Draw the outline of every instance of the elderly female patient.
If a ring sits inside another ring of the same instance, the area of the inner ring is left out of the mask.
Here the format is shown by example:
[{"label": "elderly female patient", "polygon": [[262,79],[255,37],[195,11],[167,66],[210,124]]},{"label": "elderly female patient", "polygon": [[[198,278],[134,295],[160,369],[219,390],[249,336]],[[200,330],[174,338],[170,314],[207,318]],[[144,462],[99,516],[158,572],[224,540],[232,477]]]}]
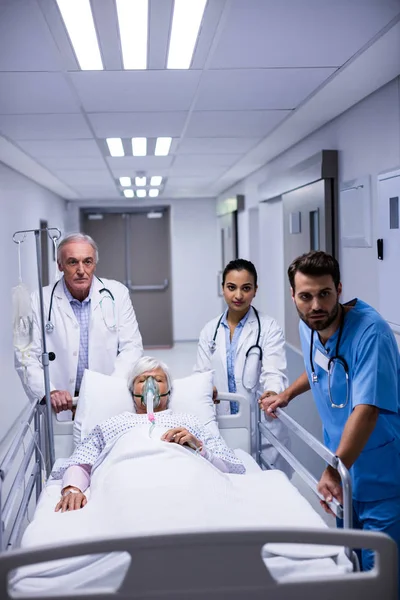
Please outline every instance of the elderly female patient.
[{"label": "elderly female patient", "polygon": [[[53,479],[63,479],[62,496],[55,509],[57,511],[75,510],[84,507],[88,501],[84,493],[89,486],[92,468],[101,461],[103,452],[110,443],[133,429],[145,429],[156,443],[160,440],[166,443],[178,444],[187,448],[189,452],[198,454],[222,472],[242,474],[246,471],[243,464],[227,446],[222,438],[211,435],[193,414],[174,413],[168,407],[171,388],[171,379],[167,366],[150,357],[142,357],[135,365],[128,379],[128,385],[133,397],[133,413],[126,412],[111,418],[95,427],[75,450],[71,457],[59,468],[52,472]],[[156,392],[156,400],[153,412],[148,413],[144,393],[151,385]]]}]

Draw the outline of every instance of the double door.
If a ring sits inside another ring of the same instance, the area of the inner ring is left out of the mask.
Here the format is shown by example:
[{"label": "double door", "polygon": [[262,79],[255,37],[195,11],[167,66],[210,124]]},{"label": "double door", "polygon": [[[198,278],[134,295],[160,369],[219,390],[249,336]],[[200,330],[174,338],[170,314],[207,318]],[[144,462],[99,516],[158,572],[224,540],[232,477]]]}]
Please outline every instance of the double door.
[{"label": "double door", "polygon": [[[94,213],[83,213],[82,218],[82,231],[93,237],[99,248],[99,261],[96,272],[101,277],[118,280],[128,287],[145,347],[171,347],[173,343],[171,273],[170,256],[170,215],[169,208],[156,212]],[[154,214],[159,215],[155,219]]]}]

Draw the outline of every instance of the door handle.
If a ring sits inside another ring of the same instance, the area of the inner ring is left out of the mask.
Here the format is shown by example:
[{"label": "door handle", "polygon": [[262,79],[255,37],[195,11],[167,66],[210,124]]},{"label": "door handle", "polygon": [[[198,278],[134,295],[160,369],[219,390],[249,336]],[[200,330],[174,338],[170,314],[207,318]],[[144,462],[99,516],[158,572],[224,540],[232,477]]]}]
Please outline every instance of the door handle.
[{"label": "door handle", "polygon": [[383,239],[381,238],[379,239],[377,239],[377,256],[378,260],[383,260]]},{"label": "door handle", "polygon": [[163,283],[164,284],[146,285],[134,285],[129,281],[124,282],[124,283],[128,289],[132,292],[141,291],[163,291],[167,289],[169,284],[169,280],[165,279]]}]

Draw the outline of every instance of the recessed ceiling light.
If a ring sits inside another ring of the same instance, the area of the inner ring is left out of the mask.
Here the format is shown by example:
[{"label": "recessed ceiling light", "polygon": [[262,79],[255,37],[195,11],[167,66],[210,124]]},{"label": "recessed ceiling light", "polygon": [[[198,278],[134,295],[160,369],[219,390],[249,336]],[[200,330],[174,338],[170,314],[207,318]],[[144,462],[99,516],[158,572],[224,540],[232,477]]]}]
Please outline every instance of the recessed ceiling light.
[{"label": "recessed ceiling light", "polygon": [[147,152],[147,140],[144,136],[140,138],[132,138],[132,148],[133,156],[146,156]]},{"label": "recessed ceiling light", "polygon": [[89,0],[56,0],[80,67],[83,70],[103,70],[103,66],[95,28]]},{"label": "recessed ceiling light", "polygon": [[150,181],[150,185],[153,186],[160,186],[162,182],[162,176],[152,176]]},{"label": "recessed ceiling light", "polygon": [[168,155],[170,148],[172,140],[172,138],[170,137],[158,137],[156,141],[155,151],[155,155],[158,156],[164,156]]},{"label": "recessed ceiling light", "polygon": [[137,197],[143,198],[146,197],[146,190],[142,189],[138,189],[136,192]]},{"label": "recessed ceiling light", "polygon": [[135,185],[139,187],[142,186],[146,186],[146,178],[145,176],[143,177],[135,177]]},{"label": "recessed ceiling light", "polygon": [[129,177],[120,177],[119,179],[121,187],[127,187],[131,186],[131,178]]},{"label": "recessed ceiling light", "polygon": [[159,190],[157,189],[150,189],[149,192],[149,196],[152,197],[157,197],[159,194]]},{"label": "recessed ceiling light", "polygon": [[203,16],[205,7],[207,0],[175,0],[167,64],[167,69],[189,69],[190,67],[196,42]]},{"label": "recessed ceiling light", "polygon": [[147,69],[147,50],[148,28],[148,0],[117,0],[116,2],[121,44],[124,69]]},{"label": "recessed ceiling light", "polygon": [[124,190],[124,192],[123,192],[126,198],[133,198],[134,196],[134,191],[130,189],[126,189],[128,190]]},{"label": "recessed ceiling light", "polygon": [[107,138],[106,140],[109,150],[111,156],[114,157],[123,157],[124,155],[124,150],[121,138]]}]

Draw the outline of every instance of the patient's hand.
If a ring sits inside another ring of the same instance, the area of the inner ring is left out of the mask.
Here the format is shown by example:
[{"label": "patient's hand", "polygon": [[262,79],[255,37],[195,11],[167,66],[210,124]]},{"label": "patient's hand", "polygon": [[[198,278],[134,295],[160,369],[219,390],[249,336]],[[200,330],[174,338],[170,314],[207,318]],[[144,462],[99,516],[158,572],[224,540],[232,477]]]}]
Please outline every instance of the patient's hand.
[{"label": "patient's hand", "polygon": [[218,398],[218,391],[216,387],[214,385],[213,388],[213,392],[212,397],[214,404],[219,404],[220,402],[220,400]]},{"label": "patient's hand", "polygon": [[53,390],[50,394],[51,402],[52,406],[56,413],[72,409],[72,402],[73,404],[72,398],[69,392],[64,390]]},{"label": "patient's hand", "polygon": [[188,445],[194,449],[202,450],[202,442],[198,440],[195,436],[190,433],[182,427],[170,429],[162,435],[161,440],[169,442],[173,442],[182,445]]},{"label": "patient's hand", "polygon": [[[69,486],[63,489],[63,493],[61,499],[57,504],[55,508],[55,512],[61,511],[62,512],[77,510],[84,507],[87,503],[87,499],[85,495],[77,487]],[[77,494],[72,492],[69,490],[77,490]]]}]

